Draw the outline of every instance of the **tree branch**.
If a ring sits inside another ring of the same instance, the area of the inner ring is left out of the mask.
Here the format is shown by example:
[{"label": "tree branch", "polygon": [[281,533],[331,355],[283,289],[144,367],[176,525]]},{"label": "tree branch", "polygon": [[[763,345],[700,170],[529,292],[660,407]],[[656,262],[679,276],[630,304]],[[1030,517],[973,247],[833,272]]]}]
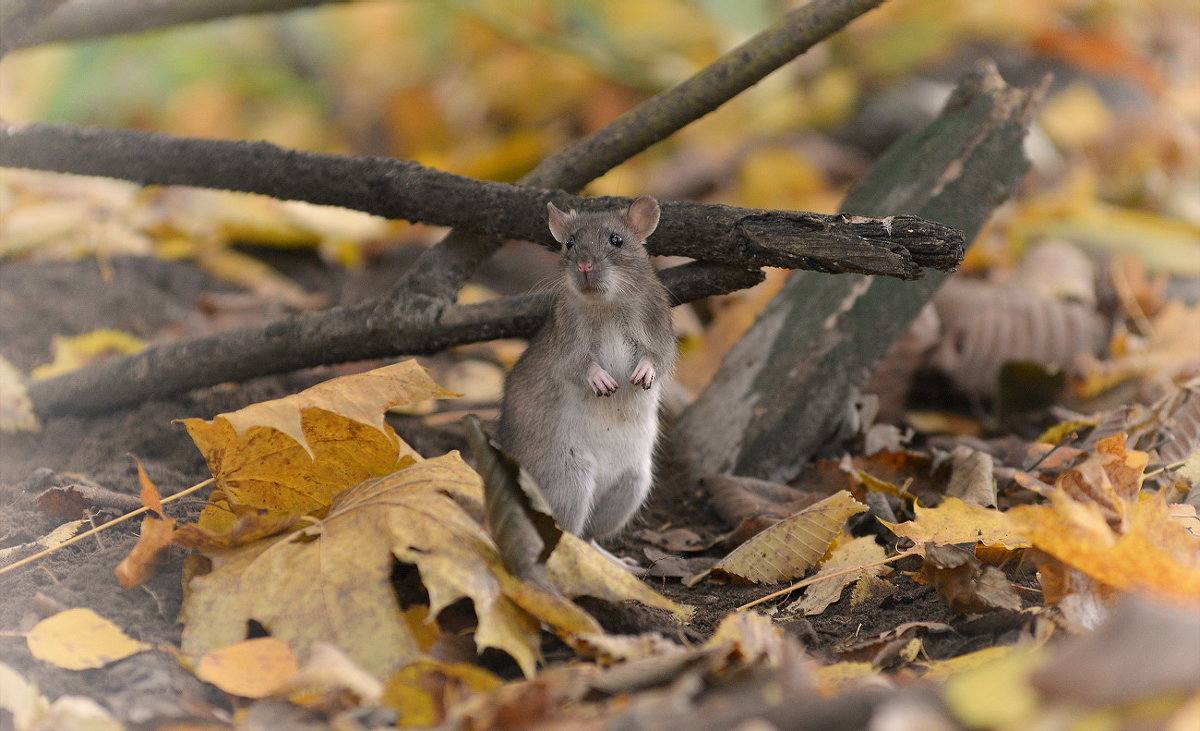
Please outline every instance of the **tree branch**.
[{"label": "tree branch", "polygon": [[[144,184],[190,185],[258,193],[278,198],[341,206],[384,216],[441,225],[480,235],[531,240],[553,248],[544,220],[547,199],[564,208],[592,209],[629,204],[625,198],[583,198],[530,187],[476,180],[426,168],[412,161],[324,154],[284,149],[271,144],[175,137],[156,133],[47,124],[16,125],[0,121],[0,165],[120,178]],[[950,227],[913,217],[879,219],[797,212],[768,211],[680,202],[664,203],[663,222],[650,243],[651,252],[757,267],[766,266],[887,275],[907,279],[919,278],[922,267],[953,268],[961,256],[962,236]]]},{"label": "tree branch", "polygon": [[[455,345],[509,337],[528,337],[538,330],[549,310],[551,294],[542,293],[503,298],[473,305],[447,307],[438,321],[413,328],[374,302],[293,316],[264,327],[250,327],[153,347],[132,356],[106,360],[65,375],[30,383],[29,392],[35,410],[42,418],[69,413],[94,413],[229,381],[239,381],[266,374],[353,360],[436,353]],[[752,286],[764,278],[760,270],[721,264],[693,262],[660,272],[675,305]]]},{"label": "tree branch", "polygon": [[[247,14],[273,13],[325,4],[344,3],[352,0],[70,0],[64,4],[57,0],[61,7],[6,46],[8,50],[55,42],[84,40],[122,34],[136,33],[165,27]],[[27,0],[34,4],[45,3],[49,0]]]}]

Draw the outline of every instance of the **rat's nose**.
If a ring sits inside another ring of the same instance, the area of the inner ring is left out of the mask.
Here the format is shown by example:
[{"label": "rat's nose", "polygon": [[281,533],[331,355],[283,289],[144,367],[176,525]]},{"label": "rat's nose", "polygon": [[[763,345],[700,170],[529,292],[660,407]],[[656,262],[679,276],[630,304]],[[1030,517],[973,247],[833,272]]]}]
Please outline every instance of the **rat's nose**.
[{"label": "rat's nose", "polygon": [[589,274],[593,269],[593,263],[589,261],[579,261],[577,267],[578,265],[578,271],[583,274]]}]

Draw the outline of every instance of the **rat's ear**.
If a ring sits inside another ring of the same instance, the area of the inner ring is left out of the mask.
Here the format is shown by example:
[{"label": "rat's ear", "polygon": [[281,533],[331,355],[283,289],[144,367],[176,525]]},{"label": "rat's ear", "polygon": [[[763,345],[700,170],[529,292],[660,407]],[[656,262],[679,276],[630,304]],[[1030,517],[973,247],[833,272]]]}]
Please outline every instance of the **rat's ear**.
[{"label": "rat's ear", "polygon": [[576,217],[576,213],[573,209],[568,212],[564,212],[557,208],[552,202],[547,202],[549,228],[554,238],[561,244],[565,243],[571,234],[570,227]]},{"label": "rat's ear", "polygon": [[638,239],[643,241],[654,232],[659,222],[660,216],[660,207],[658,203],[653,197],[644,195],[634,200],[625,213],[625,219],[627,224]]}]

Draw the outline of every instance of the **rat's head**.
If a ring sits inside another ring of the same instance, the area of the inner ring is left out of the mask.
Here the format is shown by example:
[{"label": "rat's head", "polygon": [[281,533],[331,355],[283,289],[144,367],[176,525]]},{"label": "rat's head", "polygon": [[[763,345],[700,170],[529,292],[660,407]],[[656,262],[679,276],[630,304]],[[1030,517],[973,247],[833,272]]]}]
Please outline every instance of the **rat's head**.
[{"label": "rat's head", "polygon": [[627,208],[615,211],[595,212],[562,211],[548,202],[549,224],[552,235],[560,244],[565,277],[571,291],[588,298],[610,300],[622,295],[623,286],[631,281],[622,274],[634,267],[645,266],[649,259],[644,244],[659,222],[660,206],[651,196],[639,196]]}]

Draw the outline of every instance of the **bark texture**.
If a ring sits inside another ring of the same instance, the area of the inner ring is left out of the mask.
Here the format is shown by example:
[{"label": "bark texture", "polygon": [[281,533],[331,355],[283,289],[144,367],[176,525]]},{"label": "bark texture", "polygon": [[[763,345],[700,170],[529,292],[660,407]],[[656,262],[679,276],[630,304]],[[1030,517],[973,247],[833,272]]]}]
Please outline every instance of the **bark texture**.
[{"label": "bark texture", "polygon": [[[806,272],[796,274],[727,357],[711,384],[668,433],[668,452],[673,467],[681,467],[687,481],[706,474],[727,473],[786,482],[838,432],[852,397],[948,275],[934,272],[916,284],[857,275],[836,277]],[[844,210],[854,214],[884,216],[903,211],[940,220],[962,229],[971,242],[997,205],[1009,197],[1029,168],[1021,147],[1034,109],[1043,91],[1008,88],[990,63],[964,78],[939,119],[901,139],[878,161],[845,201]]]}]

